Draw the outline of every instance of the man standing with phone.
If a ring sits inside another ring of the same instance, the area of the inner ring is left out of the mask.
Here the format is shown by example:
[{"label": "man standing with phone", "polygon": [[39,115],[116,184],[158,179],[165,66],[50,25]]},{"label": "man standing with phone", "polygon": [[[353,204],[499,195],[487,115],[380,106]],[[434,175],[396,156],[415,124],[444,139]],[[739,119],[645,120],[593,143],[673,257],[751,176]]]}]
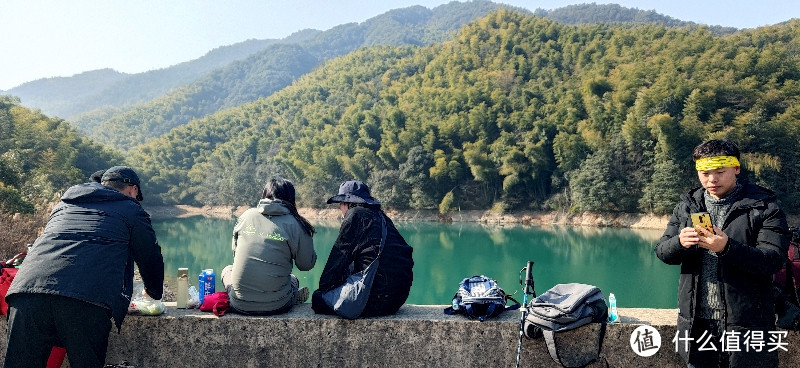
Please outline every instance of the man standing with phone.
[{"label": "man standing with phone", "polygon": [[[773,192],[765,188],[736,180],[741,171],[739,147],[727,140],[709,140],[694,148],[693,157],[701,186],[682,195],[655,250],[659,259],[668,264],[681,266],[678,295],[677,350],[690,367],[778,367],[777,349],[754,349],[752,345],[759,339],[765,344],[772,331],[776,330],[772,283],[773,274],[783,266],[790,238],[786,218]],[[714,231],[692,224],[692,213],[708,212]]]}]

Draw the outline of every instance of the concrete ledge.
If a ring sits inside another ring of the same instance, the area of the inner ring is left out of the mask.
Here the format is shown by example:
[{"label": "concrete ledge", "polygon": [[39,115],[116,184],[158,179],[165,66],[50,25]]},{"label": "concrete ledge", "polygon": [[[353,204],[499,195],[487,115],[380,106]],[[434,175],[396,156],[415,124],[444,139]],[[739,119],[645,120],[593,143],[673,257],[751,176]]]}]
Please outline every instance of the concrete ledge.
[{"label": "concrete ledge", "polygon": [[[309,304],[297,306],[291,312],[278,316],[253,317],[229,314],[219,318],[210,313],[174,308],[174,303],[167,303],[168,309],[164,315],[155,317],[132,315],[127,318],[120,334],[111,331],[108,353],[108,363],[129,362],[136,367],[304,367],[308,366],[327,367],[463,367],[514,366],[519,335],[520,312],[512,311],[485,322],[470,320],[460,315],[448,316],[443,313],[444,306],[404,306],[395,316],[361,319],[352,321],[314,314]],[[603,345],[603,354],[611,367],[684,367],[671,342],[675,334],[676,310],[642,309],[620,309],[621,323],[608,325]],[[643,323],[655,327],[662,336],[662,346],[654,356],[646,358],[635,355],[628,342],[634,329]],[[559,367],[551,360],[543,340],[523,338],[521,367]],[[790,332],[787,338],[789,351],[780,353],[781,367],[797,367],[800,361],[800,337],[797,332]],[[560,335],[569,347],[585,344],[600,325],[589,325]],[[0,338],[4,350],[6,323],[1,323]],[[592,367],[605,367],[604,363],[595,363]]]}]

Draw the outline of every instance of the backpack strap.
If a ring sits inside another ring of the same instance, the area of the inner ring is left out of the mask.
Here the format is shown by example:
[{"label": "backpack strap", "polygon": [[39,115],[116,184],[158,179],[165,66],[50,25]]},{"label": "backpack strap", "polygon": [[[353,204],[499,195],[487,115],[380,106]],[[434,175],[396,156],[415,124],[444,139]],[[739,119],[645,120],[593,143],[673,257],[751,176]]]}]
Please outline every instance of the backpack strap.
[{"label": "backpack strap", "polygon": [[506,296],[506,299],[514,302],[514,305],[508,306],[506,306],[504,310],[506,311],[519,309],[521,307],[521,303],[512,297],[510,296]]},{"label": "backpack strap", "polygon": [[482,315],[478,315],[476,316],[472,305],[468,304],[465,306],[466,310],[466,314],[470,316],[475,316],[477,317],[479,321],[483,322],[487,318],[493,315],[497,305],[493,303],[492,303],[488,305],[486,313]]},{"label": "backpack strap", "polygon": [[[490,317],[498,315],[502,312],[511,310],[515,310],[520,308],[521,304],[513,298],[509,296],[506,296],[506,301],[510,299],[516,303],[510,306],[501,306],[498,304],[490,303],[485,314],[477,316],[477,317],[481,322]],[[474,316],[475,314],[472,305],[468,304],[466,307],[466,311],[467,315]]]},{"label": "backpack strap", "polygon": [[[606,330],[607,322],[601,322],[601,326],[598,334],[598,342],[597,344],[598,348],[595,356],[590,360],[583,362],[579,365],[568,365],[563,361],[558,353],[558,351],[555,340],[555,331],[548,329],[541,329],[541,331],[547,346],[549,354],[554,361],[562,366],[571,368],[584,367],[600,360],[605,360],[605,357],[601,356],[603,342]],[[606,360],[606,366],[608,366],[608,362]]]},{"label": "backpack strap", "polygon": [[386,220],[384,215],[382,211],[378,211],[381,218],[382,224],[382,232],[381,243],[380,243],[378,255],[377,254],[376,259],[380,257],[384,248],[387,236],[387,229]]}]

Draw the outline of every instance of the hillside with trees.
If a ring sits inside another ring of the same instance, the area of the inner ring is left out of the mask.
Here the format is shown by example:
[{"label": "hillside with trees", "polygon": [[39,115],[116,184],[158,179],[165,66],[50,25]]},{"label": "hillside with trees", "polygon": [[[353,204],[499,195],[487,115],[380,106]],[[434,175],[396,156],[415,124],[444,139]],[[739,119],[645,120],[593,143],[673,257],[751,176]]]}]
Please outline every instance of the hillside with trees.
[{"label": "hillside with trees", "polygon": [[123,163],[121,156],[82,136],[64,120],[46,116],[39,112],[20,106],[18,99],[7,96],[0,96],[0,215],[18,213],[30,213],[46,208],[48,204],[57,201],[63,191],[71,185],[87,181],[90,175],[97,170]]},{"label": "hillside with trees", "polygon": [[[600,4],[592,3],[585,4],[570,5],[552,10],[537,9],[533,14],[564,24],[580,25],[585,24],[601,23],[621,25],[658,24],[670,27],[701,26],[693,22],[684,21],[660,14],[652,10],[644,10],[633,8],[626,8],[616,4]],[[719,35],[730,34],[738,30],[736,28],[713,25],[706,25],[714,34]]]},{"label": "hillside with trees", "polygon": [[[324,32],[316,30],[303,30],[280,40],[249,40],[229,46],[219,47],[200,58],[167,68],[130,75],[108,69],[83,73],[69,78],[52,78],[26,83],[7,92],[19,96],[25,106],[42,109],[45,114],[64,117],[81,131],[99,141],[122,150],[130,149],[193,119],[266,96],[288,85],[298,77],[328,59],[343,55],[359,47],[378,45],[427,45],[449,39],[458,28],[499,8],[511,8],[489,1],[453,2],[430,9],[420,6],[392,10],[359,24],[345,24]],[[681,21],[650,11],[626,8],[613,4],[592,4],[570,5],[550,11],[537,9],[536,14],[566,24],[610,23],[623,25],[648,23],[675,26],[699,26],[695,23]],[[713,33],[731,33],[736,29],[711,26]]]},{"label": "hillside with trees", "polygon": [[797,213],[800,163],[794,147],[800,138],[800,59],[799,20],[718,37],[707,27],[667,27],[663,25],[564,25],[541,17],[510,11],[498,11],[461,29],[453,40],[422,47],[367,47],[331,61],[273,95],[190,122],[145,145],[131,157],[147,178],[153,198],[164,203],[222,204],[251,204],[268,175],[285,175],[296,182],[301,206],[320,206],[341,181],[354,178],[366,180],[388,207],[403,209],[438,209],[444,213],[458,209],[537,210],[666,213],[672,209],[679,193],[696,184],[690,149],[707,138],[731,138],[743,148],[744,177],[775,190],[789,213]]},{"label": "hillside with trees", "polygon": [[232,107],[267,96],[289,85],[295,80],[327,60],[343,55],[360,47],[376,45],[424,45],[450,38],[456,30],[470,21],[481,17],[503,6],[488,1],[482,0],[463,3],[454,2],[431,9],[419,6],[393,10],[359,24],[353,23],[341,25],[324,32],[309,34],[305,38],[288,40],[270,45],[244,59],[235,61],[216,69],[186,85],[151,101],[128,107],[96,109],[70,120],[82,132],[96,140],[121,150],[128,150],[189,121],[226,108]]}]

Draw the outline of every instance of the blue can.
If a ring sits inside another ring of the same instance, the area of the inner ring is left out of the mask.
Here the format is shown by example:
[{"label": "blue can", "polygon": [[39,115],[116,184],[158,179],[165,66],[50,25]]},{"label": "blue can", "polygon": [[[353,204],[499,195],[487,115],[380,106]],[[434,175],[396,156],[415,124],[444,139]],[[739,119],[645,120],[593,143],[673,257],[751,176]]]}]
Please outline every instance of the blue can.
[{"label": "blue can", "polygon": [[207,295],[213,294],[215,291],[215,274],[213,269],[205,269],[199,276],[199,282],[198,286],[199,296],[200,305],[203,305],[204,297]]},{"label": "blue can", "polygon": [[205,270],[203,270],[199,276],[198,279],[198,286],[199,302],[202,307],[204,300],[205,293],[204,295],[205,285]]}]

